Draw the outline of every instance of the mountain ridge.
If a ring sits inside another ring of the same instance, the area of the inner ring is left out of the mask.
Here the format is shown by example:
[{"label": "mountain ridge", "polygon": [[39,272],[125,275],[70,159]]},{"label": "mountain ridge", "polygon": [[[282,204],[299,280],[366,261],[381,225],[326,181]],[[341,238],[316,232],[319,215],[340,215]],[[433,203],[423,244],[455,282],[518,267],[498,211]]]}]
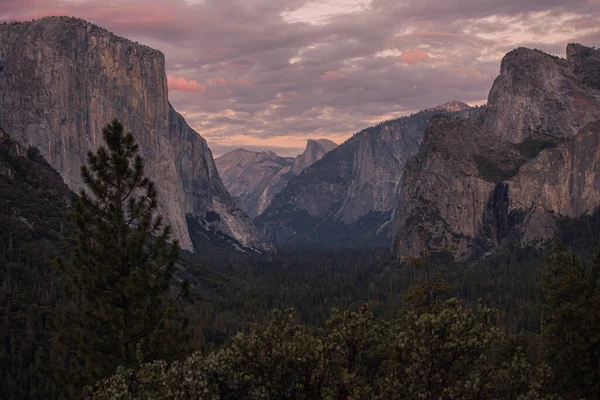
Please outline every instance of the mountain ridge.
[{"label": "mountain ridge", "polygon": [[[23,145],[37,147],[51,166],[57,170],[72,190],[83,189],[79,168],[85,162],[86,152],[102,145],[101,128],[113,118],[121,119],[126,130],[133,133],[140,146],[141,155],[146,159],[146,172],[156,183],[159,194],[159,210],[173,227],[174,236],[184,249],[192,249],[212,232],[219,232],[245,247],[260,250],[270,249],[249,218],[237,208],[220,180],[212,155],[205,140],[187,125],[184,119],[169,103],[164,54],[159,51],[115,35],[104,29],[80,19],[65,17],[47,17],[38,20],[0,25],[0,84],[7,89],[0,92],[0,123],[12,138]],[[194,230],[189,227],[190,221],[194,221]]]},{"label": "mountain ridge", "polygon": [[335,247],[339,246],[368,247],[388,246],[391,240],[390,219],[395,206],[398,187],[406,160],[417,151],[427,122],[432,116],[440,114],[451,114],[458,118],[477,118],[483,107],[470,108],[452,114],[442,109],[427,109],[411,115],[388,121],[360,131],[289,182],[285,189],[275,196],[271,205],[255,221],[269,239],[282,246]]},{"label": "mountain ridge", "polygon": [[591,214],[600,203],[600,175],[597,170],[598,144],[596,140],[600,117],[600,83],[591,71],[600,59],[600,51],[571,43],[567,48],[567,58],[563,59],[535,50],[519,48],[508,53],[503,60],[500,74],[490,91],[486,110],[481,121],[466,126],[454,120],[432,120],[427,128],[422,146],[406,168],[395,214],[392,248],[399,256],[417,254],[423,246],[422,231],[427,231],[429,244],[435,248],[457,248],[456,255],[459,259],[485,256],[507,240],[518,240],[523,245],[536,245],[551,237],[556,231],[559,217],[578,217],[583,213]]},{"label": "mountain ridge", "polygon": [[338,145],[328,139],[308,139],[304,152],[295,157],[281,157],[271,151],[256,152],[243,149],[236,149],[222,155],[215,160],[220,175],[226,188],[235,199],[238,205],[251,217],[255,217],[261,214],[268,206],[274,197],[287,183],[294,175],[298,175],[308,166],[319,160],[329,151]]}]

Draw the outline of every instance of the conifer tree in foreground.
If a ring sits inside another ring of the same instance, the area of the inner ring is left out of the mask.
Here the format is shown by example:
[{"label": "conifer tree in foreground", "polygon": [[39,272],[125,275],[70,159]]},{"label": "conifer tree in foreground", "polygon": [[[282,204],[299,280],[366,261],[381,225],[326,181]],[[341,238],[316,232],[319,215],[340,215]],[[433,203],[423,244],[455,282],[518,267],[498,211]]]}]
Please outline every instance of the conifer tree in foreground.
[{"label": "conifer tree in foreground", "polygon": [[77,363],[63,380],[78,386],[112,374],[119,365],[131,367],[143,359],[172,359],[180,355],[186,342],[185,320],[177,315],[174,302],[186,292],[185,282],[176,290],[172,289],[173,275],[179,249],[176,241],[169,245],[170,228],[156,212],[157,194],[154,183],[144,176],[144,161],[138,153],[139,149],[131,133],[124,134],[122,124],[115,120],[103,129],[103,137],[106,147],[100,147],[96,153],[88,152],[87,165],[81,167],[82,177],[88,191],[82,191],[76,207],[77,247],[69,261],[59,260],[59,267],[65,282],[65,296],[70,304],[62,322],[61,340],[71,352],[76,351],[75,359],[80,359],[84,367]]}]

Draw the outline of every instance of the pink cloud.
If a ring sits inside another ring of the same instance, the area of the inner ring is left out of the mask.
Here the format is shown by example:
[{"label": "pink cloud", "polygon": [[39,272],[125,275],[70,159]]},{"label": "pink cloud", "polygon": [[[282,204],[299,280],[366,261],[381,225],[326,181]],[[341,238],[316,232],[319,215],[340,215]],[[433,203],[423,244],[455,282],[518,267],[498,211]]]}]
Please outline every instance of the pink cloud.
[{"label": "pink cloud", "polygon": [[213,85],[219,85],[221,86],[226,85],[226,80],[223,78],[219,76],[215,76],[217,77],[210,78],[209,82]]},{"label": "pink cloud", "polygon": [[598,20],[592,19],[586,19],[575,23],[574,27],[575,26],[577,29],[585,29],[594,28],[598,26],[599,22]]},{"label": "pink cloud", "polygon": [[299,96],[297,92],[295,91],[285,91],[283,92],[278,94],[277,96],[281,101],[285,102],[289,102],[294,100],[298,98]]},{"label": "pink cloud", "polygon": [[235,84],[239,86],[252,86],[252,82],[246,79],[243,79],[239,78],[241,79],[236,79]]},{"label": "pink cloud", "polygon": [[321,80],[328,81],[332,80],[336,80],[344,78],[346,76],[345,74],[338,71],[328,71],[321,75],[320,76]]},{"label": "pink cloud", "polygon": [[479,70],[472,68],[458,68],[454,70],[455,72],[466,76],[472,78],[480,79],[484,79],[485,75],[480,72]]},{"label": "pink cloud", "polygon": [[219,76],[214,77],[209,79],[209,83],[212,85],[225,86],[252,86],[253,84],[250,80],[241,78],[229,80],[224,78],[220,76]]},{"label": "pink cloud", "polygon": [[200,83],[195,80],[186,80],[185,78],[181,77],[168,76],[168,84],[169,90],[178,90],[184,92],[198,92],[202,93],[206,90],[206,86]]},{"label": "pink cloud", "polygon": [[403,51],[400,57],[403,62],[410,65],[416,65],[427,61],[431,58],[428,53],[420,49],[415,49],[413,50],[409,50]]},{"label": "pink cloud", "polygon": [[255,66],[260,64],[260,63],[257,59],[250,57],[246,57],[246,58],[240,61],[235,62],[231,62],[227,64],[223,67],[224,70],[229,71],[241,71],[250,69]]}]

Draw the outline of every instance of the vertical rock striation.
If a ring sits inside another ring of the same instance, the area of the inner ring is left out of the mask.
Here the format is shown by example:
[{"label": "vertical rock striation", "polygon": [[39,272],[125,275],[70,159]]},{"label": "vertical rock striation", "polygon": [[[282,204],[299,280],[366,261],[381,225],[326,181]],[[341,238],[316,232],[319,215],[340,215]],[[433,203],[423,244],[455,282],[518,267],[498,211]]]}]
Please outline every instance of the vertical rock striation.
[{"label": "vertical rock striation", "polygon": [[324,247],[349,246],[359,247],[388,246],[391,236],[389,221],[396,203],[399,184],[407,160],[417,152],[427,123],[431,117],[438,115],[450,115],[460,118],[477,118],[482,109],[471,108],[462,103],[452,102],[446,105],[383,123],[359,132],[343,144],[326,154],[322,159],[306,169],[289,183],[273,200],[270,206],[255,221],[271,241],[286,245]]},{"label": "vertical rock striation", "polygon": [[206,230],[224,234],[243,246],[260,249],[268,248],[249,218],[236,207],[220,180],[210,151],[204,139],[188,126],[183,118],[169,105],[164,56],[161,52],[116,36],[105,30],[82,20],[64,17],[50,17],[31,22],[0,25],[0,124],[20,145],[37,147],[51,166],[57,170],[72,190],[83,188],[79,168],[85,161],[87,152],[102,145],[101,127],[114,118],[121,119],[127,131],[134,133],[146,162],[146,175],[156,182],[160,198],[159,210],[172,225],[175,236],[186,250],[194,247],[187,222],[194,220]]},{"label": "vertical rock striation", "polygon": [[593,212],[600,204],[599,152],[600,116],[600,50],[572,44],[567,47],[567,59],[557,58],[538,51],[520,48],[507,54],[502,62],[501,72],[490,92],[486,111],[481,122],[458,121],[445,118],[431,120],[419,151],[409,162],[404,174],[394,221],[394,237],[392,247],[400,256],[417,253],[421,245],[419,231],[425,229],[430,237],[429,245],[436,248],[455,248],[458,258],[485,256],[508,237],[520,239],[523,244],[536,244],[554,234],[556,227],[556,219],[564,216],[575,217]]},{"label": "vertical rock striation", "polygon": [[291,178],[301,173],[304,169],[320,159],[328,152],[337,146],[334,142],[326,139],[313,140],[309,139],[304,152],[295,158],[289,157],[281,157],[272,152],[254,152],[241,149],[237,149],[218,157],[215,161],[224,185],[242,209],[253,218],[261,214],[270,204],[274,196],[282,190]]},{"label": "vertical rock striation", "polygon": [[337,144],[332,141],[325,139],[320,139],[316,140],[308,139],[304,152],[296,157],[292,169],[295,175],[299,175],[304,169],[310,166],[322,158],[327,153],[337,147]]},{"label": "vertical rock striation", "polygon": [[485,129],[497,137],[516,143],[521,143],[527,140],[548,140],[553,141],[571,137],[588,123],[600,118],[600,105],[597,99],[598,82],[585,71],[593,71],[600,58],[600,51],[577,45],[569,45],[566,60],[535,50],[519,48],[507,54],[502,60],[500,75],[495,81],[489,95],[487,114],[484,125]]},{"label": "vertical rock striation", "polygon": [[272,152],[254,152],[241,149],[237,149],[218,157],[215,161],[221,177],[225,186],[241,208],[251,217],[255,217],[264,211],[276,193],[282,189],[293,174],[292,169],[294,158],[281,157]]}]

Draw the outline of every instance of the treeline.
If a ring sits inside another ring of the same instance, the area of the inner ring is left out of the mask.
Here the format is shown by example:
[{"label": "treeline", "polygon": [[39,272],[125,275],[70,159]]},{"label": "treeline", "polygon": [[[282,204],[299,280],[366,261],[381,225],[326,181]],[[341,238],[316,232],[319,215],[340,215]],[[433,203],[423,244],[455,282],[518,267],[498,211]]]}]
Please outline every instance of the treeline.
[{"label": "treeline", "polygon": [[325,324],[317,328],[301,324],[292,310],[273,311],[267,323],[248,334],[238,334],[229,346],[207,355],[196,353],[185,359],[171,364],[160,361],[145,363],[141,357],[139,367],[118,370],[117,374],[86,392],[87,399],[140,399],[153,398],[176,399],[284,399],[558,399],[595,399],[600,393],[600,252],[592,266],[585,269],[557,238],[541,269],[541,288],[546,301],[539,304],[541,332],[512,333],[503,323],[498,312],[481,303],[474,309],[456,298],[443,300],[448,286],[439,280],[413,286],[406,292],[396,318],[375,320],[369,303],[365,303],[355,312],[334,311]]},{"label": "treeline", "polygon": [[430,279],[424,284],[424,265],[418,261],[402,263],[385,249],[290,252],[261,255],[233,253],[213,258],[178,252],[177,245],[168,245],[169,230],[155,210],[159,194],[143,173],[144,165],[132,136],[116,120],[103,130],[106,146],[89,155],[82,172],[89,191],[76,198],[33,148],[24,155],[10,153],[12,144],[0,136],[0,172],[10,168],[10,174],[0,173],[0,332],[0,399],[108,398],[273,398],[376,398],[505,399],[599,398],[600,308],[599,282],[600,260],[595,254],[600,238],[600,211],[591,216],[560,221],[561,237],[546,252],[509,243],[494,256],[478,263],[458,264],[447,254],[435,254],[427,260]]}]

